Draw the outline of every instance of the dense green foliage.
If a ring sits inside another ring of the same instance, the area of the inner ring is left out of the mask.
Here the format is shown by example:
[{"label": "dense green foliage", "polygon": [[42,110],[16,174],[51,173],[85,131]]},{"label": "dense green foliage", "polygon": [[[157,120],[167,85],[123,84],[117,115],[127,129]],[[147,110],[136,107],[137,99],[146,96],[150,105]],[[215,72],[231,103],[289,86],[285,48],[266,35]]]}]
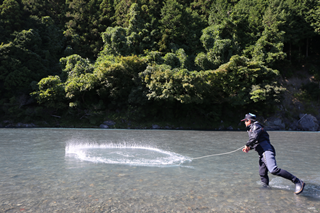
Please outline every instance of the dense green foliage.
[{"label": "dense green foliage", "polygon": [[135,121],[154,120],[160,121],[187,120],[201,120],[205,122],[219,122],[225,119],[236,119],[248,110],[266,114],[274,111],[285,90],[279,79],[289,77],[294,74],[289,68],[305,65],[311,67],[309,74],[314,76],[313,82],[300,88],[310,100],[319,100],[320,30],[320,0],[230,0],[226,1],[220,0],[211,1],[203,0],[88,0],[47,1],[33,0],[0,0],[0,91],[1,119],[10,119],[20,121],[47,120],[51,117],[71,117],[77,119],[88,119],[92,126],[116,113],[124,115],[123,119]]}]

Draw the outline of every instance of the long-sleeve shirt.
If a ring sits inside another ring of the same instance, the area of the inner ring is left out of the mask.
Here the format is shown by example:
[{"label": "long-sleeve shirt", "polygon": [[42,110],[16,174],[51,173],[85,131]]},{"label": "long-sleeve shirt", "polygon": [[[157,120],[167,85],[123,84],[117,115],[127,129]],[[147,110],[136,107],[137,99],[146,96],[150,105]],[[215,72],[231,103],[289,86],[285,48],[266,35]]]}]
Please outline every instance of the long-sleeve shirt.
[{"label": "long-sleeve shirt", "polygon": [[246,146],[250,147],[250,149],[253,149],[258,152],[259,155],[263,155],[261,154],[265,151],[271,151],[275,152],[275,150],[273,146],[271,144],[269,139],[269,135],[264,129],[263,125],[262,125],[257,121],[248,126],[247,128],[248,136],[249,134],[249,139],[247,143],[246,142]]}]

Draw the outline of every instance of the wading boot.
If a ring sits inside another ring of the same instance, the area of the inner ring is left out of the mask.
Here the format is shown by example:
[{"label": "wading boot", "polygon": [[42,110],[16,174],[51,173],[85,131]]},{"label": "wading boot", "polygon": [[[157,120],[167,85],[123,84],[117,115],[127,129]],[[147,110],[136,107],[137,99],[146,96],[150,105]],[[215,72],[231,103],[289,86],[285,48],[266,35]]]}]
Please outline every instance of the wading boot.
[{"label": "wading boot", "polygon": [[297,180],[295,182],[295,194],[297,194],[297,195],[303,192],[305,184],[304,182],[297,178]]}]

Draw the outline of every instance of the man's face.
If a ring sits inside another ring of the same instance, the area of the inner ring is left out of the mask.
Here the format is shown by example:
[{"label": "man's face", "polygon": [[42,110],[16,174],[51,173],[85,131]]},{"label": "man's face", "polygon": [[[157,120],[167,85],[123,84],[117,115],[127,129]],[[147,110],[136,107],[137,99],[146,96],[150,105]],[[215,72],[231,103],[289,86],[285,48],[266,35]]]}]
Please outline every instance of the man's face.
[{"label": "man's face", "polygon": [[251,120],[245,120],[245,123],[246,127],[250,125],[251,124]]}]

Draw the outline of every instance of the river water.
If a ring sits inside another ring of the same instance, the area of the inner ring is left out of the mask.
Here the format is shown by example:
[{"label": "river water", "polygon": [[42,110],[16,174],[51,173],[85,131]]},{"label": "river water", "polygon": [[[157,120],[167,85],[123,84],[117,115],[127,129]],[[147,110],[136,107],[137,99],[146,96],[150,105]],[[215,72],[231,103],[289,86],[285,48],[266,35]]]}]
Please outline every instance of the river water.
[{"label": "river water", "polygon": [[[270,189],[265,189],[260,186],[258,170],[258,156],[256,152],[243,153],[241,150],[235,151],[244,145],[248,138],[247,132],[219,131],[146,130],[112,130],[90,129],[0,129],[0,212],[167,212],[320,212],[320,132],[269,132],[271,140],[277,151],[277,162],[279,167],[287,170],[303,180],[306,184],[304,192],[299,195],[294,195],[294,184],[282,178],[270,175]],[[207,155],[213,156],[195,159]]]}]

